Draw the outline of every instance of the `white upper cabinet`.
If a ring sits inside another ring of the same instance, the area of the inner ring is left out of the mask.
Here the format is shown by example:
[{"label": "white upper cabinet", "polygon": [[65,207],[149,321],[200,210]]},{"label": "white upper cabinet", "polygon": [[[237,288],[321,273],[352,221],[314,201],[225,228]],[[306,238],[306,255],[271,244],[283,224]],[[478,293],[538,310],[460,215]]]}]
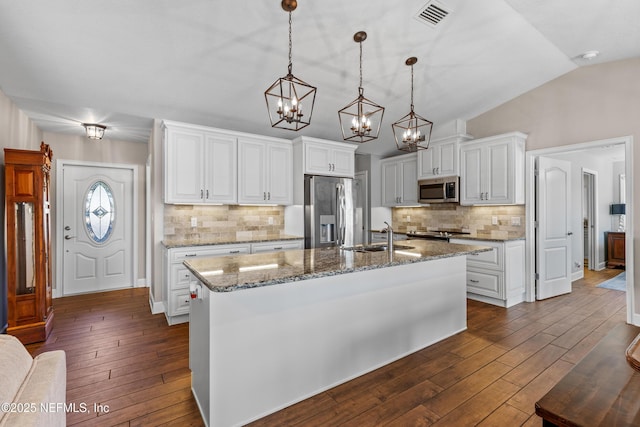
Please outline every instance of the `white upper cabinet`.
[{"label": "white upper cabinet", "polygon": [[417,175],[417,154],[413,153],[384,159],[380,162],[381,166],[381,197],[382,205],[390,207],[412,205],[418,205],[417,194],[418,196]]},{"label": "white upper cabinet", "polygon": [[238,203],[251,204],[269,204],[290,205],[293,200],[293,194],[292,147],[290,141],[255,137],[239,137],[238,142]]},{"label": "white upper cabinet", "polygon": [[223,133],[217,133],[207,128],[164,122],[165,203],[188,204],[229,204],[237,202],[237,167],[237,157],[236,140],[234,136]]},{"label": "white upper cabinet", "polygon": [[505,134],[471,141],[461,144],[460,151],[461,170],[460,185],[460,201],[462,205],[501,205],[524,204],[524,159],[526,134],[518,132]]},{"label": "white upper cabinet", "polygon": [[303,174],[348,177],[353,178],[355,173],[355,152],[357,146],[350,144],[305,137],[300,137],[294,141],[294,144],[302,144],[303,160]]},{"label": "white upper cabinet", "polygon": [[417,169],[418,179],[425,179],[438,177],[457,176],[460,174],[459,164],[460,148],[460,143],[471,138],[469,135],[463,134],[432,141],[431,141],[427,150],[418,150]]}]

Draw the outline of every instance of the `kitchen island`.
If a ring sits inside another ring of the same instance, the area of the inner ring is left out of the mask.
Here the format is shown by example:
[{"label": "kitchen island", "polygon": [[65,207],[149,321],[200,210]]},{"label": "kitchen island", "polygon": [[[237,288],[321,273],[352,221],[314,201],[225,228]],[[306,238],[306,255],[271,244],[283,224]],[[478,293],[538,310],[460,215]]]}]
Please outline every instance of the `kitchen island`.
[{"label": "kitchen island", "polygon": [[397,245],[395,251],[361,252],[334,248],[322,249],[292,250],[267,254],[240,255],[187,261],[184,265],[199,279],[190,308],[190,367],[192,371],[192,389],[205,422],[212,426],[242,425],[382,366],[466,329],[466,255],[490,250],[481,246],[457,245],[441,242],[410,240]]}]

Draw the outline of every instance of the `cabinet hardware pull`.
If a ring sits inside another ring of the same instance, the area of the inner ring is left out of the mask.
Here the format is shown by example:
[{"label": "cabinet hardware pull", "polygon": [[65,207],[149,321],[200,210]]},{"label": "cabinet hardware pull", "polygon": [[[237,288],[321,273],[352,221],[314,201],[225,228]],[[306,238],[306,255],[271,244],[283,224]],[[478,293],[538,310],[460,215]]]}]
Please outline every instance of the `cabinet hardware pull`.
[{"label": "cabinet hardware pull", "polygon": [[201,189],[201,193],[200,198],[202,199],[204,195],[203,194],[203,189]]},{"label": "cabinet hardware pull", "polygon": [[206,193],[206,199],[209,199],[209,191],[207,188]]},{"label": "cabinet hardware pull", "polygon": [[75,236],[66,235],[64,236],[65,240],[69,240],[75,237]]},{"label": "cabinet hardware pull", "polygon": [[239,253],[240,253],[240,250],[232,250],[228,252],[232,254]]},{"label": "cabinet hardware pull", "polygon": [[263,200],[266,200],[266,192],[263,192]]},{"label": "cabinet hardware pull", "polygon": [[277,250],[281,250],[284,248],[280,247],[275,247],[272,249]]},{"label": "cabinet hardware pull", "polygon": [[470,282],[475,283],[479,283],[479,281],[478,280],[470,279]]},{"label": "cabinet hardware pull", "polygon": [[569,236],[573,235],[573,232],[568,232],[567,235]]},{"label": "cabinet hardware pull", "polygon": [[267,200],[270,200],[270,192],[266,193],[268,194]]},{"label": "cabinet hardware pull", "polygon": [[329,170],[330,172],[331,170],[331,163],[328,164]]},{"label": "cabinet hardware pull", "polygon": [[185,254],[185,257],[193,257],[197,256],[197,253],[194,253],[190,254]]}]

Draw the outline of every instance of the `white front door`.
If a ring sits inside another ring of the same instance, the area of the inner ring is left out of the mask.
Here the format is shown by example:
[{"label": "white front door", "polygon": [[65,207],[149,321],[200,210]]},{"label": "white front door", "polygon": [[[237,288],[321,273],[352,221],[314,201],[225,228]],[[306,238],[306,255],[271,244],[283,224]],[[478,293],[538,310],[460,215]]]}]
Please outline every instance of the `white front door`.
[{"label": "white front door", "polygon": [[63,247],[62,286],[63,295],[68,295],[130,287],[134,287],[134,214],[135,210],[134,185],[135,170],[131,167],[62,164],[62,181],[58,188],[62,188],[62,217],[58,221],[58,235]]},{"label": "white front door", "polygon": [[536,218],[538,225],[536,239],[536,269],[538,276],[536,288],[536,299],[544,299],[571,292],[571,262],[572,234],[570,230],[571,200],[571,163],[567,161],[554,159],[540,156],[538,160],[538,165],[536,209]]}]

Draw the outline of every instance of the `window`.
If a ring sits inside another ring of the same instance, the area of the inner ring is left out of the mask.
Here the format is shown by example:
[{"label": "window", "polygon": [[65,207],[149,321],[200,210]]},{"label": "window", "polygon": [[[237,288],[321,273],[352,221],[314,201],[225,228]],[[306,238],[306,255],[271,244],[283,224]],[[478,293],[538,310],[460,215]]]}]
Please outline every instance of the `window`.
[{"label": "window", "polygon": [[110,237],[112,233],[115,219],[115,205],[112,191],[108,184],[102,181],[96,181],[89,189],[85,201],[85,221],[88,233],[91,239],[96,243],[101,244],[106,242]]}]

